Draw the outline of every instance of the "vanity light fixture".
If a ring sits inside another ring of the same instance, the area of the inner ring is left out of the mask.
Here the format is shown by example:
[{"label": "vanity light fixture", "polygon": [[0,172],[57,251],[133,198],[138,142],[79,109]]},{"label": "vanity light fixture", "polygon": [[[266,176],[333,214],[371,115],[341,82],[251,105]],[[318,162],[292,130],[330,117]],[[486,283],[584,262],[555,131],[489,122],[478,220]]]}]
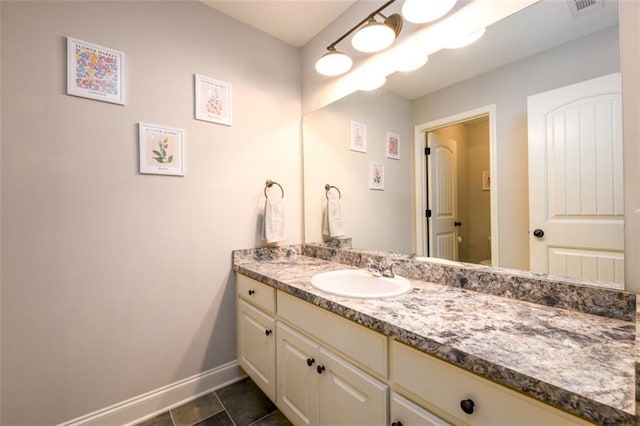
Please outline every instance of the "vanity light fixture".
[{"label": "vanity light fixture", "polygon": [[[321,74],[329,76],[333,76],[342,74],[350,69],[352,65],[351,59],[345,54],[335,49],[336,45],[353,33],[357,32],[353,38],[352,43],[355,48],[364,52],[374,52],[382,50],[391,45],[401,30],[403,21],[401,16],[396,14],[386,17],[380,12],[397,0],[389,0],[349,30],[339,38],[327,47],[327,51],[316,63],[316,70]],[[384,20],[381,22],[376,19],[378,15]]]},{"label": "vanity light fixture", "polygon": [[342,74],[347,71],[352,67],[352,60],[348,55],[336,50],[334,46],[330,46],[327,51],[316,63],[315,68],[318,73],[329,76],[334,76]]},{"label": "vanity light fixture", "polygon": [[[353,62],[346,54],[337,50],[335,46],[353,33],[352,44],[354,48],[362,52],[370,53],[380,51],[390,46],[402,30],[403,22],[403,17],[413,23],[423,23],[433,21],[447,14],[454,6],[457,0],[406,0],[402,8],[402,16],[398,13],[386,16],[381,13],[397,0],[389,0],[362,20],[327,47],[327,50],[317,62],[315,67],[318,73],[328,76],[335,76],[345,73],[351,69]],[[400,66],[403,71],[416,69],[425,64],[428,59],[424,57],[411,62],[411,66]]]},{"label": "vanity light fixture", "polygon": [[386,17],[380,14],[384,18],[384,22],[377,21],[374,16],[370,16],[366,24],[359,29],[354,35],[352,39],[352,44],[354,48],[362,52],[370,53],[383,50],[390,46],[401,31],[403,22],[401,16],[396,14]]}]

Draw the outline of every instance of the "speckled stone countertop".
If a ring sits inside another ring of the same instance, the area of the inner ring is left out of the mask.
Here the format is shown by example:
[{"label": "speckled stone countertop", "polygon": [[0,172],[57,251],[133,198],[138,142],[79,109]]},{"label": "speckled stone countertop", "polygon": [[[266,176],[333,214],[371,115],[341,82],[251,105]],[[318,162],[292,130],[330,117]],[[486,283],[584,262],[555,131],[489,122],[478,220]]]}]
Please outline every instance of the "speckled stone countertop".
[{"label": "speckled stone countertop", "polygon": [[[559,308],[454,286],[413,279],[413,262],[395,258],[399,265],[396,273],[411,279],[413,290],[401,296],[383,299],[358,299],[335,296],[311,287],[311,277],[320,272],[354,267],[347,264],[319,258],[317,248],[290,246],[273,250],[268,249],[234,250],[233,269],[243,274],[414,347],[537,399],[599,424],[638,424],[635,414],[636,358],[635,335],[636,300],[633,296],[633,316],[624,320]],[[333,251],[333,255],[343,256],[343,251]],[[574,288],[570,298],[576,298]]]}]

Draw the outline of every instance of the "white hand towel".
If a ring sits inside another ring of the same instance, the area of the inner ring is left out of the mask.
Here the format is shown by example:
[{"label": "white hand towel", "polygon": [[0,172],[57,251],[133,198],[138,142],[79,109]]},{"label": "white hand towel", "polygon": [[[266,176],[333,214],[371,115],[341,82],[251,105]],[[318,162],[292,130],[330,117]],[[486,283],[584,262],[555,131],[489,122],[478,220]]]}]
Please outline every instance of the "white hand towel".
[{"label": "white hand towel", "polygon": [[265,206],[262,237],[267,243],[271,243],[285,241],[285,215],[283,198],[266,198]]},{"label": "white hand towel", "polygon": [[328,199],[323,222],[323,234],[331,238],[337,237],[345,235],[341,207],[339,199]]}]

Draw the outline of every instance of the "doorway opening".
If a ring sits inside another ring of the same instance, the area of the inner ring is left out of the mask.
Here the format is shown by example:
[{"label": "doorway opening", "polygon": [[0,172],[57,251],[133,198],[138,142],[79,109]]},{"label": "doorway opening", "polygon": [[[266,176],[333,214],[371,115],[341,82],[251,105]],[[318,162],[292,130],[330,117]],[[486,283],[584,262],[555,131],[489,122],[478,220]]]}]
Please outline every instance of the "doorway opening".
[{"label": "doorway opening", "polygon": [[415,127],[416,152],[415,160],[416,202],[416,252],[426,256],[470,263],[498,266],[497,207],[495,192],[492,187],[496,185],[495,148],[495,105],[485,107],[419,125]]}]

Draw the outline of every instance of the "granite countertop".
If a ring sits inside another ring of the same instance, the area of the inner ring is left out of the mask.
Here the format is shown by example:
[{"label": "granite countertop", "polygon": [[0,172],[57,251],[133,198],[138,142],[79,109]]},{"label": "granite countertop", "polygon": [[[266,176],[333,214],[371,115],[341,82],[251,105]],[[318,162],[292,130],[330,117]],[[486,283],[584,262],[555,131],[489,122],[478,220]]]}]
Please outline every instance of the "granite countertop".
[{"label": "granite countertop", "polygon": [[335,296],[311,287],[311,277],[320,272],[354,267],[344,264],[296,253],[283,256],[266,256],[258,250],[234,251],[234,270],[440,358],[523,393],[594,422],[604,424],[637,424],[635,413],[635,386],[636,382],[635,359],[635,322],[593,315],[421,280],[410,279],[414,289],[405,295],[383,299],[358,299]]}]

